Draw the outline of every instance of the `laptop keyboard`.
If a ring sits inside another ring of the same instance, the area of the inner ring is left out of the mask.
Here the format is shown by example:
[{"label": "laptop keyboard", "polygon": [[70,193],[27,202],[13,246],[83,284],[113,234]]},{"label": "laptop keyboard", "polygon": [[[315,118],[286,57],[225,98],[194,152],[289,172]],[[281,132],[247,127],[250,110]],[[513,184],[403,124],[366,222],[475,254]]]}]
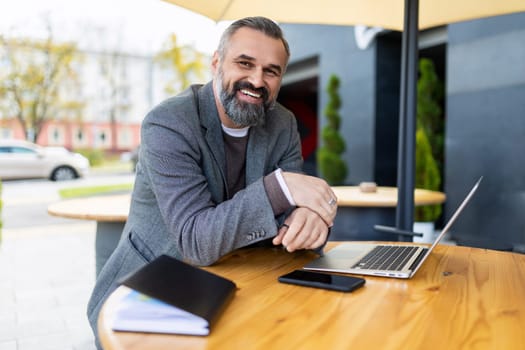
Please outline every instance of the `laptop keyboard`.
[{"label": "laptop keyboard", "polygon": [[401,246],[377,246],[368,253],[351,268],[358,269],[387,270],[389,271],[400,270],[412,256],[419,247]]}]

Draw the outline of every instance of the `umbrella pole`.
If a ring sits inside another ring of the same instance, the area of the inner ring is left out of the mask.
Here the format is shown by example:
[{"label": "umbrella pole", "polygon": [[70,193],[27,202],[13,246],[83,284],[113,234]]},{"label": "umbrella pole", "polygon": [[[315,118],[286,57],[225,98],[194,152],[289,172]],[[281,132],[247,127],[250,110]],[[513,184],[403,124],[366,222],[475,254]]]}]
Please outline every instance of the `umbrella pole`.
[{"label": "umbrella pole", "polygon": [[[414,206],[415,162],[415,136],[416,124],[417,90],[418,44],[418,0],[405,0],[404,15],[404,27],[402,38],[401,77],[398,152],[398,163],[397,176],[398,198],[396,214],[396,227],[400,230],[413,231]],[[399,235],[397,240],[412,240],[406,236]]]}]

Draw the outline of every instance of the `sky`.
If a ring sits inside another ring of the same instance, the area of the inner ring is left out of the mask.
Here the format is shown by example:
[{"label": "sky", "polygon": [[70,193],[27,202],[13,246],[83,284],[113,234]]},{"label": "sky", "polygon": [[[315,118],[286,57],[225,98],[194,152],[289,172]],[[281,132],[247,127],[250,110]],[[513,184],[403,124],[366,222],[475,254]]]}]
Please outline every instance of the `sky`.
[{"label": "sky", "polygon": [[171,33],[176,33],[179,44],[190,44],[203,53],[212,54],[216,47],[220,35],[228,23],[217,23],[205,17],[160,0],[18,0],[14,1],[0,0],[0,34],[10,36],[45,37],[45,19],[49,18],[55,37],[60,40],[76,40],[82,48],[93,49],[120,49],[141,54],[151,54],[157,52]]}]

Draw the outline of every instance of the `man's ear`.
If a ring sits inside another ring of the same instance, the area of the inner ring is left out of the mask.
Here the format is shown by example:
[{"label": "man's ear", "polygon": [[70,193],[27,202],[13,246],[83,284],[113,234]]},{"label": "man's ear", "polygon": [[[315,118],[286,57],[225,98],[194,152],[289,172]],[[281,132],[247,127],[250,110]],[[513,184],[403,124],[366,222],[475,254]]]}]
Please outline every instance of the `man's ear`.
[{"label": "man's ear", "polygon": [[217,51],[215,51],[212,58],[211,63],[212,74],[215,75],[216,71],[217,72],[219,64],[219,55]]}]

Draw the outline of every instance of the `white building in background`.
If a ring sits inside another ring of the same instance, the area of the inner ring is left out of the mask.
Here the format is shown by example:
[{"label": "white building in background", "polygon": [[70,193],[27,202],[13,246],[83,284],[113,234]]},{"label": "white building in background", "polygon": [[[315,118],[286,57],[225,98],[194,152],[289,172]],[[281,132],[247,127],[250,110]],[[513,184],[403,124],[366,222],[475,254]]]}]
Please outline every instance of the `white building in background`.
[{"label": "white building in background", "polygon": [[[140,124],[151,108],[169,96],[165,91],[166,84],[171,80],[173,72],[162,68],[155,60],[153,56],[132,54],[123,52],[81,51],[83,58],[76,67],[79,75],[79,84],[63,92],[72,100],[83,102],[83,110],[78,113],[81,118],[65,113],[56,116],[56,120],[47,122],[37,141],[41,145],[58,145],[73,149],[100,149],[117,153],[132,150],[140,144]],[[0,120],[0,137],[24,138],[22,129],[16,119],[3,116]]]}]

